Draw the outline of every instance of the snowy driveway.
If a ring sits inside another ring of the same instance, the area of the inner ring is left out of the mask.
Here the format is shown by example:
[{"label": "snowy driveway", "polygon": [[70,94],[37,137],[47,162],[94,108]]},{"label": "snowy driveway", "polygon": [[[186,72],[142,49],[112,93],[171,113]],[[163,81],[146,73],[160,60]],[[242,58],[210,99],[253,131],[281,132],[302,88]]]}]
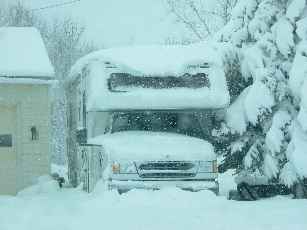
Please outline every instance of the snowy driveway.
[{"label": "snowy driveway", "polygon": [[307,200],[293,200],[287,197],[279,197],[253,202],[245,202],[229,201],[223,196],[217,197],[212,193],[208,191],[193,193],[171,188],[159,191],[133,191],[120,196],[115,192],[104,192],[98,188],[94,193],[89,195],[78,190],[67,189],[59,191],[54,188],[51,192],[48,186],[44,188],[36,188],[38,192],[47,188],[49,192],[34,195],[28,194],[15,197],[0,197],[0,230],[94,230],[98,229],[131,230],[149,230],[154,229],[167,230],[190,230],[195,229],[226,230],[252,230],[257,229],[262,230],[273,229],[302,230],[307,229]]}]

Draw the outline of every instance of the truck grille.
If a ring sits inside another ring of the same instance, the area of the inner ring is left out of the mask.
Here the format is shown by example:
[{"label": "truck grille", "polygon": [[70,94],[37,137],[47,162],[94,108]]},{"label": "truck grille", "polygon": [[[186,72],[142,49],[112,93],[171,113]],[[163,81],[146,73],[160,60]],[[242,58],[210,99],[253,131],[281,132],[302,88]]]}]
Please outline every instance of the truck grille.
[{"label": "truck grille", "polygon": [[190,170],[190,169],[194,168],[194,164],[190,162],[183,162],[177,161],[179,162],[174,161],[172,162],[152,162],[141,164],[139,167],[140,170]]},{"label": "truck grille", "polygon": [[186,178],[193,177],[197,174],[191,173],[145,173],[140,175],[141,178]]},{"label": "truck grille", "polygon": [[182,161],[159,161],[157,162],[143,162],[137,165],[138,169],[139,176],[142,178],[153,178],[157,179],[159,178],[163,179],[168,178],[187,178],[196,176],[197,169],[197,165],[192,162]]}]

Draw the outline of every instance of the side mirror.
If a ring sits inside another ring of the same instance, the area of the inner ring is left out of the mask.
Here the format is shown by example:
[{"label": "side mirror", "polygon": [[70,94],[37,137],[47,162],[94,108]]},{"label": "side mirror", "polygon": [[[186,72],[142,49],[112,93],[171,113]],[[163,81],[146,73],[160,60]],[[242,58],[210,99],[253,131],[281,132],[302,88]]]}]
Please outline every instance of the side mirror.
[{"label": "side mirror", "polygon": [[77,143],[80,144],[86,144],[87,142],[87,129],[84,128],[84,129],[77,130],[76,135]]}]

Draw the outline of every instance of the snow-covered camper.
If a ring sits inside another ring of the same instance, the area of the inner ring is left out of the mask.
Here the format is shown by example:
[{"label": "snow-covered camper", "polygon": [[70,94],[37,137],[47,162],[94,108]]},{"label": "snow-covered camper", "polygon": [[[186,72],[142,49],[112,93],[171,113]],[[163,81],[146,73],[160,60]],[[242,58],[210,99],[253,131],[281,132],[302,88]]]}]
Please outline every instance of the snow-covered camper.
[{"label": "snow-covered camper", "polygon": [[[220,44],[198,44],[187,46],[158,46],[122,48],[101,50],[88,55],[78,61],[72,69],[70,79],[67,86],[69,138],[68,142],[70,167],[70,180],[76,187],[82,179],[88,182],[95,174],[92,170],[86,167],[92,164],[84,152],[89,151],[101,165],[94,164],[96,169],[103,168],[109,188],[117,189],[121,192],[136,188],[158,189],[162,186],[172,185],[185,189],[196,191],[204,189],[210,189],[218,192],[216,157],[213,147],[206,139],[210,138],[211,133],[208,127],[212,122],[211,112],[229,105],[229,98],[223,65],[223,55],[224,47]],[[88,176],[83,177],[81,172],[87,172]]]},{"label": "snow-covered camper", "polygon": [[49,59],[47,52],[40,34],[35,28],[22,28],[4,27],[0,29],[0,195],[5,194],[14,195],[22,189],[36,182],[38,177],[50,173],[50,150],[49,146],[51,142],[50,137],[50,105],[49,90],[50,86],[54,80],[54,71]]}]

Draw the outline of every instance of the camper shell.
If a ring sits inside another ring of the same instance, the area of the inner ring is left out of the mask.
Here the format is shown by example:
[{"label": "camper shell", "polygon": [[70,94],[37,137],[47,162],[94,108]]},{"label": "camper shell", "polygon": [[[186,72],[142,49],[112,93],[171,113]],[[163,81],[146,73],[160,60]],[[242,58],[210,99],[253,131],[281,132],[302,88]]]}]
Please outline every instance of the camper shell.
[{"label": "camper shell", "polygon": [[226,82],[223,56],[233,51],[224,44],[211,44],[201,43],[196,45],[182,46],[163,46],[133,47],[101,50],[90,54],[81,59],[73,66],[66,88],[68,103],[68,136],[69,174],[70,180],[75,187],[83,181],[87,190],[91,191],[97,179],[101,178],[103,170],[108,187],[124,191],[136,188],[144,188],[157,189],[165,185],[174,185],[181,188],[196,191],[204,189],[211,189],[218,192],[216,157],[213,147],[209,141],[215,112],[229,105],[229,95]]}]

